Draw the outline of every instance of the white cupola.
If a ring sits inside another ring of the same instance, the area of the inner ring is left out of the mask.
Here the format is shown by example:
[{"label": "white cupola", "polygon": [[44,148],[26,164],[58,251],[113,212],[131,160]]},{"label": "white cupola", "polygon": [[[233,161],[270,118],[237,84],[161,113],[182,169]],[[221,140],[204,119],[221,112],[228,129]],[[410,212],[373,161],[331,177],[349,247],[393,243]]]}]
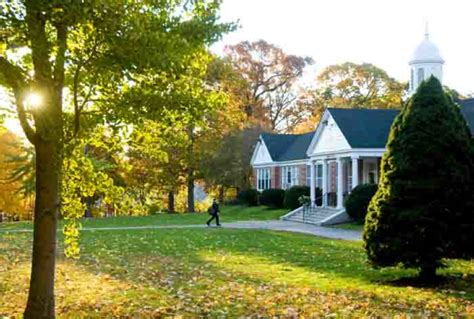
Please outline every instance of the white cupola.
[{"label": "white cupola", "polygon": [[410,68],[410,72],[409,95],[413,94],[423,80],[428,79],[432,75],[436,77],[441,83],[443,76],[443,67],[444,61],[437,46],[429,40],[428,26],[426,26],[425,35],[424,39],[416,48],[409,62]]}]

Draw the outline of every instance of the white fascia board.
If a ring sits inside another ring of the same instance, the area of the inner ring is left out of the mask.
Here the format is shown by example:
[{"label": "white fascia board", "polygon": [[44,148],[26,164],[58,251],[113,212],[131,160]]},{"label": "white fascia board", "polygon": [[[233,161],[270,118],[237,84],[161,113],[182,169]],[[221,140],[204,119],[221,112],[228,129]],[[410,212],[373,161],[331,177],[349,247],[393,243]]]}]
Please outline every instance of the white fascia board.
[{"label": "white fascia board", "polygon": [[290,161],[278,162],[258,164],[252,165],[255,168],[278,167],[290,166],[299,165],[305,165],[303,164],[309,165],[310,161],[309,159],[305,159],[303,160],[298,160]]},{"label": "white fascia board", "polygon": [[326,108],[318,124],[317,128],[309,146],[306,154],[310,157],[314,149],[321,134],[322,130],[324,126],[322,123],[328,119],[330,115],[329,110]]},{"label": "white fascia board", "polygon": [[332,158],[332,159],[340,157],[381,157],[386,152],[385,148],[369,148],[365,149],[350,149],[342,151],[332,152],[319,153],[311,157],[311,160],[319,160]]},{"label": "white fascia board", "polygon": [[[259,140],[256,145],[253,152],[250,163],[251,163],[251,166],[257,166],[266,165],[274,163],[274,162],[268,149],[261,135],[260,134]],[[271,161],[266,163],[258,164],[254,164],[258,153],[261,147],[263,147],[270,158]]]},{"label": "white fascia board", "polygon": [[255,165],[254,164],[254,161],[259,148],[261,144],[261,136],[259,136],[259,139],[256,144],[254,148],[252,156],[250,162],[251,166]]}]

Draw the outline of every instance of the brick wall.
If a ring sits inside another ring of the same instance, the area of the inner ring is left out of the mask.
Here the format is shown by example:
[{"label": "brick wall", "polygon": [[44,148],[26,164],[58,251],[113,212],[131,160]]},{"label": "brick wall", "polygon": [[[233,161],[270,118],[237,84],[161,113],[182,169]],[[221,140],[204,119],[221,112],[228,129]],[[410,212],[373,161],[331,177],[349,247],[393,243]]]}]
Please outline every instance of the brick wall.
[{"label": "brick wall", "polygon": [[272,178],[271,185],[272,183],[272,188],[281,188],[281,167],[273,167],[272,170]]},{"label": "brick wall", "polygon": [[[305,185],[307,184],[307,180],[306,178],[307,174],[307,170],[309,170],[309,167],[305,164],[301,164],[303,165],[298,165],[298,185]],[[308,184],[307,186],[309,186]]]}]

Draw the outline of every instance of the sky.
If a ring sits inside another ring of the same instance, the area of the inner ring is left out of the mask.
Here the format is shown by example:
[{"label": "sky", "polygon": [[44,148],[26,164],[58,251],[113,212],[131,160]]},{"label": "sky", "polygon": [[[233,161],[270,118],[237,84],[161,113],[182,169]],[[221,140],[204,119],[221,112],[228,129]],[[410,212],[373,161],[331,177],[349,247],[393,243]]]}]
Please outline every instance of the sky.
[{"label": "sky", "polygon": [[407,82],[409,77],[408,61],[417,44],[423,40],[426,22],[428,25],[430,38],[439,48],[445,61],[443,83],[465,94],[474,93],[474,82],[471,77],[474,73],[474,0],[466,0],[332,0],[222,0],[221,21],[238,21],[240,28],[236,31],[227,35],[212,47],[213,51],[222,55],[224,46],[246,40],[252,41],[263,39],[282,48],[287,53],[311,57],[316,61],[306,76],[314,81],[316,74],[329,65],[349,61],[357,63],[371,63],[385,70],[391,76],[401,81]]}]

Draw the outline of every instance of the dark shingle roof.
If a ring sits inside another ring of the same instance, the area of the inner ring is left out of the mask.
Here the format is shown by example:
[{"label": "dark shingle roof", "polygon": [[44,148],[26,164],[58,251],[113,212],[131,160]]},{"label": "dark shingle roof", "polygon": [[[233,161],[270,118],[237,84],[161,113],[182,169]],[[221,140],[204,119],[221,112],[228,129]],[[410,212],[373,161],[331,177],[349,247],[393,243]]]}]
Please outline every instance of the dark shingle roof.
[{"label": "dark shingle roof", "polygon": [[306,152],[313,136],[315,132],[309,132],[311,133],[297,135],[295,134],[277,134],[263,133],[262,136],[263,139],[273,160],[278,162],[283,161],[299,160],[308,158]]},{"label": "dark shingle roof", "polygon": [[328,108],[329,111],[344,135],[349,144],[353,148],[385,148],[391,126],[399,110],[373,109],[350,109]]},{"label": "dark shingle roof", "polygon": [[[329,111],[352,148],[385,148],[391,126],[399,110],[373,109],[351,109],[329,108]],[[307,159],[306,153],[309,146],[314,135],[314,131],[309,133],[300,135],[284,134],[277,134],[263,133],[262,137],[273,160],[277,162]],[[461,110],[474,136],[474,98],[457,101],[461,106]]]},{"label": "dark shingle roof", "polygon": [[469,126],[472,134],[474,135],[474,98],[470,98],[472,99],[467,99],[458,101],[458,102],[461,106],[461,111]]}]

